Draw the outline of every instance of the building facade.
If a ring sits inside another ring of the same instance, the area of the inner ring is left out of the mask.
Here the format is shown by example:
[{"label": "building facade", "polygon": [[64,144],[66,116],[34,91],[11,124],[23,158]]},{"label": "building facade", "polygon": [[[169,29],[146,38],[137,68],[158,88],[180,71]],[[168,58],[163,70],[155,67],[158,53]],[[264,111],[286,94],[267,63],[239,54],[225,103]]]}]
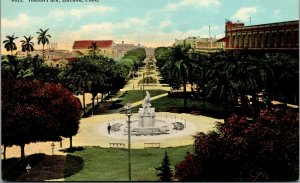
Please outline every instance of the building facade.
[{"label": "building facade", "polygon": [[130,44],[124,43],[124,42],[123,40],[121,44],[115,44],[114,49],[114,55],[115,53],[114,57],[118,59],[119,58],[123,57],[127,52],[136,48],[138,48],[138,46],[133,45],[135,44]]},{"label": "building facade", "polygon": [[72,52],[73,53],[86,55],[90,55],[92,53],[92,49],[91,46],[93,42],[96,42],[97,48],[96,53],[97,51],[97,54],[111,58],[114,58],[114,44],[112,40],[79,40],[81,41],[76,41],[73,43]]},{"label": "building facade", "polygon": [[219,40],[214,37],[215,38],[203,38],[199,36],[197,37],[189,37],[183,40],[179,40],[175,39],[175,43],[172,45],[176,46],[178,45],[185,46],[189,46],[195,50],[196,51],[217,51],[223,49],[225,44],[223,41],[223,39]]},{"label": "building facade", "polygon": [[299,20],[296,21],[291,21],[274,23],[264,24],[257,25],[245,26],[243,22],[236,22],[234,23],[230,21],[226,21],[225,30],[225,44],[226,50],[239,50],[244,49],[253,50],[278,51],[299,51]]}]

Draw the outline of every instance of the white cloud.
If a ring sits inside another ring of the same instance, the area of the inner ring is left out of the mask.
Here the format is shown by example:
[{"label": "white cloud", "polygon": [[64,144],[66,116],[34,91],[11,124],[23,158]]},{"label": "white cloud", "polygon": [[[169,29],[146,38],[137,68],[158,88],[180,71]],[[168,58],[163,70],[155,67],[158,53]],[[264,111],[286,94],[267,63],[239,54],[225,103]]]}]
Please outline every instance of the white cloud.
[{"label": "white cloud", "polygon": [[57,17],[70,16],[77,17],[81,17],[85,15],[92,15],[95,13],[105,13],[112,12],[116,11],[116,8],[108,6],[92,6],[90,5],[84,8],[76,8],[65,10],[67,9],[55,9],[50,12],[50,15]]},{"label": "white cloud", "polygon": [[220,5],[220,1],[218,0],[181,0],[178,2],[173,3],[169,3],[166,5],[166,9],[170,11],[174,11],[181,8],[186,7],[195,7],[199,8],[212,6],[216,6]]},{"label": "white cloud", "polygon": [[249,17],[254,14],[258,12],[257,11],[258,7],[254,6],[250,7],[244,7],[238,10],[238,11],[230,18],[239,20],[244,21],[249,20]]},{"label": "white cloud", "polygon": [[11,19],[1,18],[1,27],[6,28],[25,28],[30,27],[34,24],[38,24],[42,22],[42,18],[37,17],[33,17],[28,15],[25,13],[20,13],[15,19]]},{"label": "white cloud", "polygon": [[118,28],[121,29],[127,29],[131,28],[135,26],[146,26],[148,23],[146,19],[139,18],[135,17],[133,17],[125,19],[123,22],[121,22],[114,24],[115,28],[118,29]]},{"label": "white cloud", "polygon": [[105,22],[98,24],[94,23],[92,24],[88,24],[84,25],[79,28],[78,32],[80,32],[83,34],[97,33],[100,34],[107,33],[111,33],[116,30],[121,29],[128,29],[130,28],[134,30],[136,27],[143,26],[147,26],[147,21],[144,19],[139,18],[135,17],[131,17],[131,18],[126,19],[122,22],[115,23],[109,22]]},{"label": "white cloud", "polygon": [[85,33],[86,34],[96,32],[102,33],[105,32],[110,32],[114,29],[114,25],[112,23],[108,22],[103,22],[105,23],[97,24],[87,24],[80,27],[79,32]]},{"label": "white cloud", "polygon": [[[119,43],[124,40],[127,43],[139,44],[150,47],[165,46],[170,46],[174,43],[175,39],[183,39],[187,37],[196,36],[205,37],[209,37],[209,26],[204,26],[197,29],[191,29],[186,31],[182,31],[176,30],[166,32],[161,30],[161,26],[154,27],[148,26],[147,29],[143,27],[139,26],[130,26],[130,32],[125,34],[121,34],[116,31],[126,24],[125,21],[115,24],[108,22],[100,24],[88,24],[80,27],[79,31],[72,31],[60,33],[61,37],[59,41],[63,43],[66,49],[71,49],[74,41],[76,40],[93,39],[97,39],[101,40],[108,39],[112,39],[115,43]],[[219,38],[223,37],[223,26],[212,25],[210,26],[211,32],[211,36],[214,37],[215,35]],[[167,20],[160,24],[169,24]]]},{"label": "white cloud", "polygon": [[172,22],[170,21],[161,21],[160,24],[160,28],[163,28],[168,27],[172,25]]}]

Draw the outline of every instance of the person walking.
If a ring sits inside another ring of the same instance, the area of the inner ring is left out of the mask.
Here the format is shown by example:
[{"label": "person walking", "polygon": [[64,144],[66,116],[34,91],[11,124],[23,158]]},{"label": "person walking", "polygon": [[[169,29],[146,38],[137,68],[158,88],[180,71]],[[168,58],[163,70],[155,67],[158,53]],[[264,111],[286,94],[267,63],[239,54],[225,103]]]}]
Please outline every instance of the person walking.
[{"label": "person walking", "polygon": [[107,129],[108,130],[108,134],[110,134],[111,126],[109,122]]}]

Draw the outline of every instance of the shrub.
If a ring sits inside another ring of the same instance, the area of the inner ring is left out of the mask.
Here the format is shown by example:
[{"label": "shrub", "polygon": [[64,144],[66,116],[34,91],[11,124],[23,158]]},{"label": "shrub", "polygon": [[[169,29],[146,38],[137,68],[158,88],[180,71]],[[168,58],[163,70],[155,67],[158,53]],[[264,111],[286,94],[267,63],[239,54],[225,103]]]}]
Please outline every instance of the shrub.
[{"label": "shrub", "polygon": [[217,131],[209,132],[208,134],[198,133],[195,137],[195,152],[186,156],[185,160],[176,166],[175,177],[182,181],[294,181],[299,179],[299,156],[298,152],[299,148],[299,124],[298,113],[276,109],[269,110],[261,111],[260,115],[257,120],[251,122],[242,117],[234,115],[224,124],[219,123],[217,126]]}]

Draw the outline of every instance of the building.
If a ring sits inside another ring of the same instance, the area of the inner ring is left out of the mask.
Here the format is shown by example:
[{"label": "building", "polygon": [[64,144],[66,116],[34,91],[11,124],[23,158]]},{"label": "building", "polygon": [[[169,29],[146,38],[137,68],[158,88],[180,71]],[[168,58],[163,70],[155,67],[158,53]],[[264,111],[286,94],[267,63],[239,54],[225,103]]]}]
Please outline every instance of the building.
[{"label": "building", "polygon": [[276,51],[276,52],[281,51],[294,51],[299,52],[299,20],[294,21],[290,21],[273,23],[245,26],[243,22],[238,22],[240,21],[234,23],[228,20],[225,25],[225,44],[226,50],[239,50],[244,49],[253,50]]},{"label": "building", "polygon": [[133,44],[125,44],[123,40],[121,44],[116,44],[114,47],[114,58],[122,58],[128,51],[138,48],[138,46],[136,46]]},{"label": "building", "polygon": [[155,51],[155,48],[147,47],[145,48],[146,54],[146,56],[151,58],[155,58],[155,53],[154,55]]},{"label": "building", "polygon": [[219,40],[215,38],[201,38],[197,40],[196,45],[196,51],[206,51],[204,50],[210,51],[208,50],[212,51],[216,51],[221,50],[224,48],[225,44],[222,40]]},{"label": "building", "polygon": [[114,44],[112,40],[82,40],[78,41],[75,41],[72,48],[73,49],[72,53],[76,53],[76,55],[80,54],[85,55],[89,55],[92,53],[92,49],[91,46],[93,42],[96,42],[97,48],[96,53],[97,51],[97,54],[105,56],[110,58],[114,58]]},{"label": "building", "polygon": [[175,43],[173,45],[175,46],[180,45],[185,46],[189,46],[195,50],[196,51],[216,51],[221,50],[225,47],[225,43],[222,39],[220,40],[216,39],[215,37],[213,38],[202,38],[199,36],[197,37],[189,37],[183,40],[179,40],[175,39]]},{"label": "building", "polygon": [[[61,67],[65,66],[68,61],[73,60],[68,58],[74,58],[74,54],[73,56],[70,51],[58,49],[58,44],[56,43],[51,43],[49,44],[48,44],[46,49],[43,51],[42,49],[35,50],[31,52],[29,52],[29,55],[34,56],[38,55],[39,57],[39,58],[43,59],[43,53],[44,51],[45,60],[44,62],[49,66],[54,67]],[[17,57],[23,58],[27,57],[27,52],[19,51],[17,51],[16,54]],[[60,60],[62,61],[58,62],[56,62]]]},{"label": "building", "polygon": [[175,43],[172,45],[177,46],[179,45],[184,46],[190,46],[192,48],[196,48],[197,42],[198,39],[199,41],[200,37],[189,37],[187,38],[186,38],[182,40],[175,39]]},{"label": "building", "polygon": [[51,67],[55,67],[60,68],[64,67],[70,62],[72,62],[76,60],[76,57],[69,57],[67,58],[54,58],[47,61],[46,62],[47,65]]}]

